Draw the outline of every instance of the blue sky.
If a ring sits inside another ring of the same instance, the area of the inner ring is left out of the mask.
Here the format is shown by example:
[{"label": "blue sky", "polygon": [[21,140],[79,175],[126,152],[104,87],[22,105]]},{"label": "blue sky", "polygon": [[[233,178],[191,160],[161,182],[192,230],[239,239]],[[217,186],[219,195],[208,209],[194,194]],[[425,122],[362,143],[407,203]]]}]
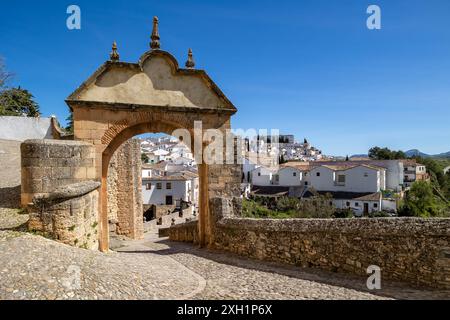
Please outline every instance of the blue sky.
[{"label": "blue sky", "polygon": [[[450,151],[450,0],[392,0],[386,1],[338,0],[282,1],[150,1],[74,1],[2,1],[0,13],[0,55],[5,58],[8,70],[16,74],[12,85],[20,85],[34,93],[44,115],[55,114],[63,123],[69,112],[64,99],[108,58],[112,41],[117,40],[122,61],[135,62],[148,48],[152,16],[159,16],[162,49],[171,52],[183,66],[188,48],[193,48],[197,68],[205,69],[239,110],[231,121],[234,128],[277,128],[283,133],[294,133],[299,140],[305,137],[327,154],[344,154],[366,153],[369,147],[376,145],[405,150],[415,148],[427,153]],[[380,5],[382,12],[382,29],[373,31],[366,29],[366,9],[371,4]],[[66,9],[71,4],[80,5],[82,18],[81,30],[67,30],[66,25]]]}]

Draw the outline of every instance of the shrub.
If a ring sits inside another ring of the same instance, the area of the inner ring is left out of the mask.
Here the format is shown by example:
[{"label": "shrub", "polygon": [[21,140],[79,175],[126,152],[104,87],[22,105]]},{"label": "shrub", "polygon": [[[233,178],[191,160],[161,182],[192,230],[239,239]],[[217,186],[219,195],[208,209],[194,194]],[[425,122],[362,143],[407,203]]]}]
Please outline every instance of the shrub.
[{"label": "shrub", "polygon": [[350,218],[354,217],[354,214],[352,209],[348,208],[344,209],[336,209],[333,214],[333,217],[336,218]]}]

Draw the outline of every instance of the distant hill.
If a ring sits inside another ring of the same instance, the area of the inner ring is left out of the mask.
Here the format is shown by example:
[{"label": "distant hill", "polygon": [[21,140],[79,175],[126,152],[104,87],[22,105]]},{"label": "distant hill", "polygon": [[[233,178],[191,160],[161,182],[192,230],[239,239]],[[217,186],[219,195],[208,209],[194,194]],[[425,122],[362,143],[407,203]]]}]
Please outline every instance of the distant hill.
[{"label": "distant hill", "polygon": [[434,157],[443,158],[450,158],[450,150],[449,152],[443,153],[436,155],[432,156]]},{"label": "distant hill", "polygon": [[418,149],[413,149],[405,152],[406,156],[409,157],[418,157],[427,158],[431,156],[429,155],[419,151]]},{"label": "distant hill", "polygon": [[351,156],[350,155],[350,159],[355,158],[368,158],[368,154],[355,154]]},{"label": "distant hill", "polygon": [[421,152],[417,149],[413,149],[405,152],[405,154],[409,157],[413,157],[418,156],[424,158],[431,158],[429,157],[436,158],[450,158],[450,151],[445,153],[435,154],[437,155],[431,155]]}]

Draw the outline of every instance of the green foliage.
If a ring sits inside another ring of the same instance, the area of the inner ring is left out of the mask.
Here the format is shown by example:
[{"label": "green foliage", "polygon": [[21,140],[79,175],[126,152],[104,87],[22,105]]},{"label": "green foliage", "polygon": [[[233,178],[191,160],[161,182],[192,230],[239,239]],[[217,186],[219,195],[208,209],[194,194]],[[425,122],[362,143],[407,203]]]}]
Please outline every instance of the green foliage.
[{"label": "green foliage", "polygon": [[354,216],[353,210],[349,208],[345,208],[347,209],[336,209],[333,214],[333,217],[336,218],[353,218]]},{"label": "green foliage", "polygon": [[0,92],[0,115],[7,116],[20,116],[37,117],[40,115],[39,111],[39,107],[37,103],[33,100],[33,95],[28,91],[19,87],[17,88],[5,89]]},{"label": "green foliage", "polygon": [[284,155],[280,155],[279,158],[279,164],[283,164],[288,162],[287,159],[286,161]]},{"label": "green foliage", "polygon": [[65,128],[65,130],[69,133],[73,134],[74,130],[73,125],[73,114],[70,110],[70,113],[68,117],[66,118],[67,124]]},{"label": "green foliage", "polygon": [[371,218],[375,218],[390,217],[392,216],[392,214],[388,212],[384,211],[374,211],[369,214],[370,219]]},{"label": "green foliage", "polygon": [[332,218],[335,211],[335,209],[331,203],[331,196],[327,195],[325,196],[317,195],[317,196],[304,200],[292,197],[282,197],[277,199],[261,197],[250,200],[244,199],[242,212],[244,217],[261,218],[276,218],[280,219],[285,218]]},{"label": "green foliage", "polygon": [[448,205],[435,196],[433,191],[433,187],[431,183],[424,181],[415,181],[412,186],[410,190],[406,192],[405,198],[399,211],[400,216],[429,217],[448,216]]},{"label": "green foliage", "polygon": [[401,159],[405,159],[406,157],[405,153],[402,151],[397,151],[391,150],[387,148],[381,148],[376,146],[370,149],[368,154],[369,158],[377,160],[390,160]]},{"label": "green foliage", "polygon": [[145,153],[141,153],[141,159],[142,163],[147,163],[149,162],[149,158]]},{"label": "green foliage", "polygon": [[443,159],[425,158],[415,157],[416,161],[426,166],[427,171],[430,175],[432,185],[435,191],[440,198],[444,201],[450,202],[450,172],[444,173],[444,169],[450,165],[450,159]]}]

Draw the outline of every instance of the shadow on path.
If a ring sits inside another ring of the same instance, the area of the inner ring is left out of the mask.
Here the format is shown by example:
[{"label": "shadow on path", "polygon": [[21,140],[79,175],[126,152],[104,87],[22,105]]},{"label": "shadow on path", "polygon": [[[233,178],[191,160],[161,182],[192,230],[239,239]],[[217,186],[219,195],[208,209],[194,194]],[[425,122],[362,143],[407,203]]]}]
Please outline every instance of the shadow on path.
[{"label": "shadow on path", "polygon": [[[305,268],[279,263],[255,260],[227,252],[205,249],[201,249],[191,244],[171,241],[166,238],[153,241],[149,240],[140,244],[151,249],[147,250],[134,250],[132,245],[128,251],[126,246],[119,250],[121,253],[138,254],[148,253],[164,255],[191,254],[201,258],[207,259],[218,263],[246,269],[279,274],[279,275],[341,287],[384,297],[399,299],[450,299],[450,291],[440,290],[434,290],[429,288],[413,287],[409,284],[382,279],[382,290],[367,290],[366,283],[367,278],[351,274],[331,272],[315,268]],[[154,247],[162,244],[165,248],[157,249]]]},{"label": "shadow on path", "polygon": [[18,186],[12,187],[4,187],[0,188],[0,208],[7,208],[11,209],[18,208],[20,207],[21,187],[19,184]]}]

